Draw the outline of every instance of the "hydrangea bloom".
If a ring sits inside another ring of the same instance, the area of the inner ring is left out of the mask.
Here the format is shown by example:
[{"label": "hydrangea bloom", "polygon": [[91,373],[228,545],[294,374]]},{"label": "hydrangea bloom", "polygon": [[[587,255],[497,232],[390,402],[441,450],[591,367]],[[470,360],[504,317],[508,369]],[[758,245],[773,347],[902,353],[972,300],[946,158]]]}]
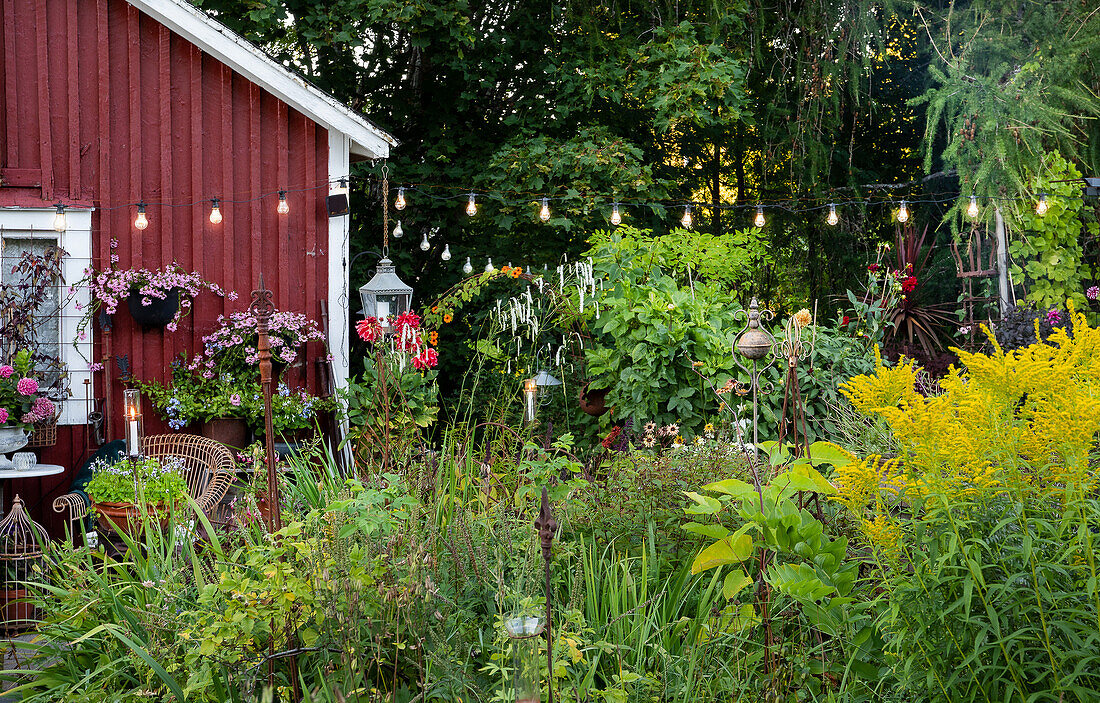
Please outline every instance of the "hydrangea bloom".
[{"label": "hydrangea bloom", "polygon": [[36,398],[30,410],[22,416],[21,422],[26,423],[35,423],[46,419],[52,417],[55,411],[55,406],[49,399],[40,396]]},{"label": "hydrangea bloom", "polygon": [[0,368],[0,378],[9,378],[13,375],[14,371],[13,367],[9,365],[2,365]]},{"label": "hydrangea bloom", "polygon": [[0,425],[6,423],[9,417],[8,411],[4,408],[0,408]]},{"label": "hydrangea bloom", "polygon": [[29,378],[21,378],[17,384],[17,390],[21,395],[28,396],[36,394],[39,388],[38,383],[35,379]]}]

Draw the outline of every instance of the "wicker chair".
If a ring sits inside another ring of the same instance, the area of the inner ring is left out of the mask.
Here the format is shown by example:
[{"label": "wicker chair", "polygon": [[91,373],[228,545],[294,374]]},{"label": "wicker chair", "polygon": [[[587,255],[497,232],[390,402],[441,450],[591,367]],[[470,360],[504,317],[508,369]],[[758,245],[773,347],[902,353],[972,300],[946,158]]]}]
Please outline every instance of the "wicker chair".
[{"label": "wicker chair", "polygon": [[[201,436],[184,434],[164,434],[145,437],[142,442],[144,456],[158,458],[172,456],[182,457],[187,467],[186,479],[189,493],[206,516],[211,515],[228,490],[235,477],[233,453],[225,446],[213,440]],[[81,494],[69,493],[54,500],[53,507],[56,513],[68,512],[70,525],[87,516],[89,506]]]}]

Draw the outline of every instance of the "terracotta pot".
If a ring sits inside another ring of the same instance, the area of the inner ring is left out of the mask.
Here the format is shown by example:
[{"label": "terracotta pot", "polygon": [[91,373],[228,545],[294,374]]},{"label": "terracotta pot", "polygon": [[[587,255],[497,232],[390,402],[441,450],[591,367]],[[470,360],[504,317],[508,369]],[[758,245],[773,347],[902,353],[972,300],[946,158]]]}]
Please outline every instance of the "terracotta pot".
[{"label": "terracotta pot", "polygon": [[0,617],[3,623],[3,629],[8,632],[24,630],[33,626],[37,617],[37,613],[33,603],[30,599],[26,589],[13,588],[0,591]]},{"label": "terracotta pot", "polygon": [[200,434],[205,437],[221,443],[231,448],[242,449],[248,445],[249,435],[248,427],[244,419],[238,418],[218,418],[203,423]]},{"label": "terracotta pot", "polygon": [[[90,507],[99,515],[101,526],[125,534],[133,538],[140,535],[142,530],[141,512],[136,504],[131,503],[93,502]],[[156,517],[162,528],[167,528],[170,519],[170,515],[163,505],[159,504],[146,506],[145,513]]]},{"label": "terracotta pot", "polygon": [[606,405],[606,396],[610,389],[590,389],[589,385],[587,382],[581,389],[578,396],[578,400],[582,411],[589,415],[597,417],[606,413],[609,409]]},{"label": "terracotta pot", "polygon": [[145,327],[162,327],[171,322],[179,308],[180,288],[173,288],[164,299],[153,297],[149,298],[151,305],[142,305],[143,296],[136,291],[132,291],[127,299],[128,307],[135,322]]}]

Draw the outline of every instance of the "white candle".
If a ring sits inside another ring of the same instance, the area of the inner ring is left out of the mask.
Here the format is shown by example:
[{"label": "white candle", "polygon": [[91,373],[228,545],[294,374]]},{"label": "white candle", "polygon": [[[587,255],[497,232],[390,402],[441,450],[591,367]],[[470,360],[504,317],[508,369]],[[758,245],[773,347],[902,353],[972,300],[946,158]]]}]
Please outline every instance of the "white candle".
[{"label": "white candle", "polygon": [[130,455],[135,456],[140,454],[139,420],[132,415],[127,421],[126,436],[128,451]]},{"label": "white candle", "polygon": [[376,305],[377,318],[382,322],[388,318],[390,314],[390,306],[389,302],[378,301]]}]

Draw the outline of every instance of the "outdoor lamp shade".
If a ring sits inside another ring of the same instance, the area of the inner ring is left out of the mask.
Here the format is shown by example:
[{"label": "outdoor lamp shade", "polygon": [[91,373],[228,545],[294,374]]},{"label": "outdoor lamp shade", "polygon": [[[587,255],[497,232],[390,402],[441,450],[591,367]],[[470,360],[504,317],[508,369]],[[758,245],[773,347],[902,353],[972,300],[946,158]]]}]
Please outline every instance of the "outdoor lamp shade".
[{"label": "outdoor lamp shade", "polygon": [[391,327],[388,321],[410,310],[413,289],[401,281],[391,260],[384,258],[378,264],[374,277],[359,290],[363,306],[363,316],[379,318],[384,328]]},{"label": "outdoor lamp shade", "polygon": [[127,456],[141,456],[141,443],[143,432],[140,393],[138,389],[124,389],[123,408]]},{"label": "outdoor lamp shade", "polygon": [[544,369],[539,371],[534,378],[535,382],[537,386],[539,395],[543,395],[547,393],[551,387],[561,386],[562,382]]}]

